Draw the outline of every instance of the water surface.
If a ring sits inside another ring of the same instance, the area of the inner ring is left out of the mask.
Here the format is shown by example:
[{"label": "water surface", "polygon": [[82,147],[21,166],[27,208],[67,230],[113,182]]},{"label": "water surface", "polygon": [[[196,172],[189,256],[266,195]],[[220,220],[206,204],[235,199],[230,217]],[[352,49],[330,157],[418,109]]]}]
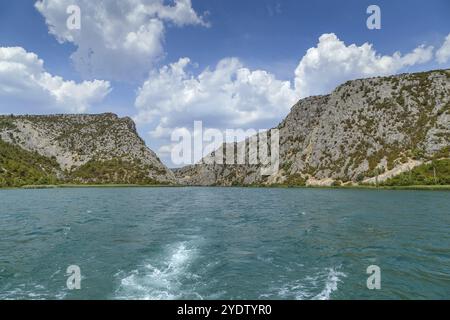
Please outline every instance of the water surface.
[{"label": "water surface", "polygon": [[[0,190],[0,299],[413,299],[450,299],[450,192],[298,189],[192,188],[82,188],[76,189],[20,190]],[[81,290],[69,291],[66,286],[66,268],[71,265],[79,265],[82,275]],[[371,265],[379,265],[382,273],[382,290],[368,290],[366,268]]]}]

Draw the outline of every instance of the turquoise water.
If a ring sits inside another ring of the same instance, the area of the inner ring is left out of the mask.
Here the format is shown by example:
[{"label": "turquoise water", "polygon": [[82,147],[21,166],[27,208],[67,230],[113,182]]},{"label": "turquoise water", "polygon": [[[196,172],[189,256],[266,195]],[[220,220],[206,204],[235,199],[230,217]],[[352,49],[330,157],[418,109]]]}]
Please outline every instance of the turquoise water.
[{"label": "turquoise water", "polygon": [[[0,299],[413,299],[450,299],[450,192],[295,189],[173,188],[94,188],[90,189],[0,190]],[[69,265],[78,265],[82,271],[81,290],[68,290],[66,270]],[[368,290],[366,268],[377,264],[381,269],[381,290]]]}]

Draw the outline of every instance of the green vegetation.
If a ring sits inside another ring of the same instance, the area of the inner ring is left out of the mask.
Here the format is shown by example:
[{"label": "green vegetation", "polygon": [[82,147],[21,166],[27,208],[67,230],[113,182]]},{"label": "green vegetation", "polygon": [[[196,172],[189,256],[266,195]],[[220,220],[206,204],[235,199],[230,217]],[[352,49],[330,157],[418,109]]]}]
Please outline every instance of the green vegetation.
[{"label": "green vegetation", "polygon": [[427,185],[450,185],[450,159],[444,159],[442,160],[435,160],[428,164],[425,164],[415,168],[409,172],[403,173],[395,177],[388,180],[381,185],[386,186],[404,186]]},{"label": "green vegetation", "polygon": [[[283,189],[291,188],[295,189],[299,188],[300,189],[343,189],[366,190],[418,190],[441,191],[450,191],[450,185],[425,185],[403,186],[379,186],[377,187],[373,185],[344,185],[322,186],[290,186],[283,184],[271,184],[267,185],[263,184],[253,184],[249,185],[242,185],[238,187],[245,188],[250,188]],[[223,188],[224,186],[216,185],[212,187],[218,187]],[[229,187],[234,187],[233,185]]]},{"label": "green vegetation", "polygon": [[150,185],[159,184],[159,182],[148,177],[148,172],[153,169],[148,166],[138,165],[138,164],[120,160],[121,159],[112,159],[114,160],[98,161],[91,161],[71,172],[70,176],[72,181],[87,184],[93,183],[95,184],[99,183],[101,184],[105,183],[120,184],[135,184]]},{"label": "green vegetation", "polygon": [[450,158],[450,147],[448,146],[443,148],[434,155],[433,160],[435,160],[445,158]]},{"label": "green vegetation", "polygon": [[31,152],[6,142],[0,139],[0,188],[21,187],[25,187],[36,188],[69,184],[82,185],[87,185],[91,184],[100,185],[106,184],[115,185],[162,185],[161,183],[148,177],[148,173],[158,171],[157,169],[147,165],[133,163],[116,159],[104,161],[91,161],[72,172],[63,172],[55,159],[45,157],[35,152]]},{"label": "green vegetation", "polygon": [[35,153],[27,151],[7,143],[0,139],[0,187],[18,187],[28,185],[41,184],[39,185],[55,184],[58,180],[55,173],[59,167],[54,159],[47,158]]},{"label": "green vegetation", "polygon": [[305,186],[306,184],[306,179],[301,176],[303,175],[299,174],[292,174],[294,175],[289,175],[285,182],[284,181],[283,185],[292,187],[295,186]]},{"label": "green vegetation", "polygon": [[6,129],[9,130],[13,130],[17,127],[16,126],[14,122],[14,116],[12,115],[10,116],[0,116],[0,130]]},{"label": "green vegetation", "polygon": [[153,184],[149,185],[145,184],[144,185],[136,184],[59,184],[57,185],[27,185],[20,188],[25,189],[51,189],[60,188],[64,189],[79,188],[139,188],[146,187],[144,188],[159,187],[185,187],[181,185],[157,184]]}]

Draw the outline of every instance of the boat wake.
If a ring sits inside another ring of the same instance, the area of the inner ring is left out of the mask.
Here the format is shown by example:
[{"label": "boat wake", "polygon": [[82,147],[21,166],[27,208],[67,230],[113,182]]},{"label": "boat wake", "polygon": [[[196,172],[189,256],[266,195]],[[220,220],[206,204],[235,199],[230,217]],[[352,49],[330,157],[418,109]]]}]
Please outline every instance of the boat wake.
[{"label": "boat wake", "polygon": [[[196,299],[203,298],[195,292],[195,280],[199,277],[188,271],[197,254],[197,249],[189,243],[181,242],[168,248],[162,257],[151,263],[147,263],[121,278],[120,285],[116,293],[116,299],[155,300],[171,300],[183,298]],[[116,276],[122,277],[124,273],[120,273]]]},{"label": "boat wake", "polygon": [[328,274],[327,279],[326,277],[325,288],[320,293],[313,298],[315,300],[329,300],[333,292],[338,290],[338,283],[343,281],[341,279],[346,276],[345,274],[336,270],[337,269],[330,268]]}]

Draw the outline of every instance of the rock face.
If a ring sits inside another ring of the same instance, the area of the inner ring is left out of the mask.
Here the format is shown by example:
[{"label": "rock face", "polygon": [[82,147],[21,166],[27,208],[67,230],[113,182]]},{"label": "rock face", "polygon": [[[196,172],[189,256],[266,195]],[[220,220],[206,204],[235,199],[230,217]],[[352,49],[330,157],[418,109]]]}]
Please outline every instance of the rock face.
[{"label": "rock face", "polygon": [[259,165],[214,165],[199,164],[175,170],[176,176],[184,183],[190,185],[242,185],[265,184],[310,185],[326,185],[348,183],[372,182],[371,178],[390,176],[383,173],[390,172],[398,174],[411,169],[410,164],[419,165],[434,158],[448,158],[450,142],[450,70],[440,70],[428,72],[350,81],[338,87],[330,95],[310,97],[299,101],[292,109],[290,113],[278,127],[280,134],[280,170],[271,176],[263,176]]},{"label": "rock face", "polygon": [[154,152],[147,148],[144,142],[137,134],[134,122],[129,118],[120,118],[116,115],[108,113],[97,115],[61,115],[39,116],[0,116],[0,137],[3,141],[29,152],[34,152],[55,162],[59,165],[58,177],[64,181],[80,183],[176,183],[175,175],[163,165]]}]

